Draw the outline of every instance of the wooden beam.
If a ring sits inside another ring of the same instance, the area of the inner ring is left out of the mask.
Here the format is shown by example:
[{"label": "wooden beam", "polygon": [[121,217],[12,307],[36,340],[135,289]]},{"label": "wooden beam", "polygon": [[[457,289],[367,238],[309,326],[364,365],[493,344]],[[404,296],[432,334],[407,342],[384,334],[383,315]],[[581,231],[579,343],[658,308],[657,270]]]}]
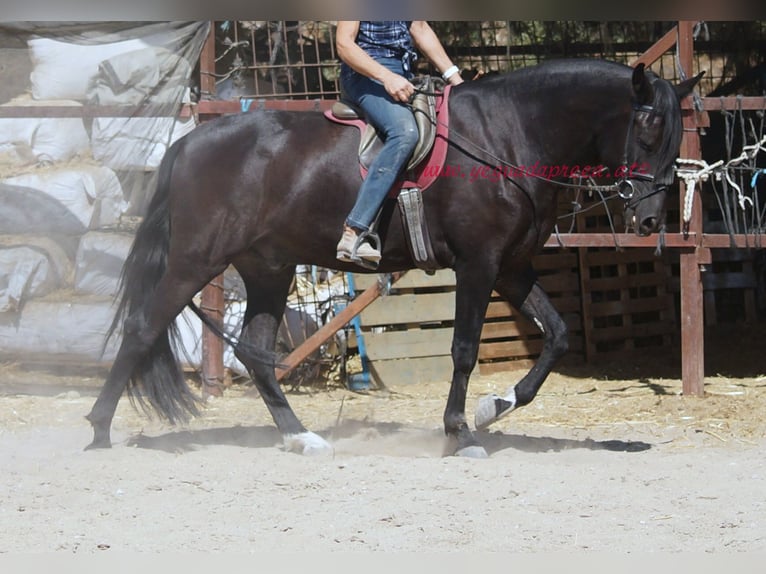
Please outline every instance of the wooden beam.
[{"label": "wooden beam", "polygon": [[633,67],[641,63],[648,67],[652,65],[657,60],[667,51],[676,44],[678,36],[678,26],[675,26],[670,30],[646,51],[630,64]]},{"label": "wooden beam", "polygon": [[[569,247],[634,247],[653,248],[657,246],[658,238],[656,234],[645,237],[640,237],[634,234],[626,233],[613,234],[609,233],[573,233],[553,235],[546,241],[544,247],[548,248]],[[665,238],[665,244],[667,248],[694,247],[696,234],[690,234],[688,238],[679,233],[666,233]]]},{"label": "wooden beam", "polygon": [[[728,96],[724,97],[702,97],[703,108],[705,111],[738,110],[762,110],[766,109],[766,96],[745,96],[741,97],[733,96]],[[685,101],[686,105],[691,106],[691,102]]]},{"label": "wooden beam", "polygon": [[718,248],[727,249],[732,247],[732,241],[737,248],[766,248],[766,236],[755,234],[737,234],[732,236],[725,234],[703,234],[701,245],[706,248]]},{"label": "wooden beam", "polygon": [[176,114],[158,115],[157,111],[150,106],[129,106],[119,105],[97,106],[85,104],[86,105],[6,105],[0,106],[0,118],[85,118],[108,117],[160,117],[175,118]]},{"label": "wooden beam", "polygon": [[211,21],[208,36],[202,48],[199,60],[200,74],[200,84],[201,98],[208,98],[215,97],[216,92],[215,69],[215,26],[213,21]]},{"label": "wooden beam", "polygon": [[[657,235],[646,237],[641,237],[631,234],[587,233],[569,233],[551,236],[545,243],[544,248],[558,248],[562,247],[571,248],[594,247],[655,248],[657,243]],[[735,234],[731,236],[727,234],[718,234],[702,233],[700,241],[698,232],[691,230],[687,237],[680,233],[666,233],[664,241],[665,247],[681,249],[703,247],[710,249],[730,249],[733,241],[734,246],[741,248],[766,248],[766,239],[763,235],[753,234]]]},{"label": "wooden beam", "polygon": [[[251,103],[247,109],[249,111],[264,109],[269,109],[291,111],[324,111],[331,108],[335,100],[322,100],[318,99],[306,100],[276,100],[252,99]],[[241,100],[215,100],[213,101],[201,101],[196,105],[197,111],[200,116],[216,116],[226,114],[239,113],[243,111]]]},{"label": "wooden beam", "polygon": [[[383,291],[382,282],[377,282],[359,295],[347,306],[306,340],[282,361],[282,365],[278,366],[275,370],[277,381],[281,379],[296,367],[352,319],[361,312],[381,295]],[[390,284],[396,282],[405,272],[391,273]]]}]

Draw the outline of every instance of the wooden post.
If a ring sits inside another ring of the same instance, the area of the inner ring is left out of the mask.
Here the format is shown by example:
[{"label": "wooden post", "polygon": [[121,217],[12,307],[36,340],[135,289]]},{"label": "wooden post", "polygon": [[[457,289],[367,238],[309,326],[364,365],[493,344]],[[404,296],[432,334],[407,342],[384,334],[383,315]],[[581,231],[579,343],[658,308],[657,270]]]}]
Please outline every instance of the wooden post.
[{"label": "wooden post", "polygon": [[200,99],[210,98],[214,97],[216,92],[215,71],[215,23],[211,21],[210,30],[207,38],[202,48],[199,61],[200,71]]},{"label": "wooden post", "polygon": [[[223,360],[223,342],[214,335],[208,328],[203,325],[201,342],[202,356],[202,396],[221,396],[223,392],[224,371]],[[215,93],[215,23],[211,22],[210,31],[201,52],[199,63],[200,69],[200,98],[213,97]],[[223,327],[224,304],[223,281],[223,275],[220,275],[209,284],[203,288],[202,295],[201,308],[219,327]]]},{"label": "wooden post", "polygon": [[[202,330],[202,396],[221,396],[223,392],[224,371],[223,358],[223,341],[219,338],[209,329],[203,325]],[[223,275],[220,275],[203,288],[202,292],[201,309],[216,323],[219,328],[223,328],[224,302]]]},{"label": "wooden post", "polygon": [[[693,198],[692,216],[689,228],[690,236],[694,238],[694,245],[681,250],[680,259],[681,336],[682,388],[684,394],[700,396],[704,395],[704,337],[703,292],[700,267],[703,255],[702,240],[703,224],[701,198],[698,189]],[[686,109],[683,116],[684,134],[681,149],[681,156],[685,158],[700,159],[701,155],[700,141],[695,112],[691,109]],[[689,78],[693,73],[693,21],[681,21],[678,25],[678,49],[680,65]],[[683,183],[681,189],[681,212],[683,215],[683,200],[686,189]]]}]

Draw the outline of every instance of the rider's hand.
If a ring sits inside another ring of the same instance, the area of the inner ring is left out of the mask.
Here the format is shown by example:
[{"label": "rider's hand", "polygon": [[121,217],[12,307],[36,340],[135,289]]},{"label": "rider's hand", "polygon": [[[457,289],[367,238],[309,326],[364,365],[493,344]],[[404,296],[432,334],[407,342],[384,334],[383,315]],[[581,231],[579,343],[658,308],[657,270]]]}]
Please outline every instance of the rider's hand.
[{"label": "rider's hand", "polygon": [[410,101],[410,99],[415,92],[415,88],[407,79],[400,75],[399,75],[392,72],[384,77],[383,82],[384,87],[389,95],[397,101],[405,103]]}]

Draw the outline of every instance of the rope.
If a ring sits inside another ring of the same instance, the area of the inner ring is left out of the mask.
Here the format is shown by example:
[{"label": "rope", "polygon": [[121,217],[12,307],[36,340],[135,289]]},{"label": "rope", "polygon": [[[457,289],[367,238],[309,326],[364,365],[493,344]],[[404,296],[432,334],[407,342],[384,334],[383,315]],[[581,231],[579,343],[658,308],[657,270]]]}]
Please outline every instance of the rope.
[{"label": "rope", "polygon": [[716,169],[724,165],[724,161],[720,160],[709,166],[704,160],[699,160],[679,158],[675,161],[679,164],[694,165],[702,168],[698,170],[687,168],[676,169],[676,175],[684,180],[686,192],[684,200],[683,219],[685,226],[689,224],[691,220],[692,210],[692,199],[698,182],[708,180],[711,173]]},{"label": "rope", "polygon": [[[727,161],[719,160],[712,164],[702,160],[679,158],[675,162],[681,166],[696,166],[699,170],[692,167],[676,167],[676,175],[684,180],[686,189],[683,212],[683,221],[686,229],[691,220],[692,202],[695,189],[700,181],[707,181],[712,173],[716,181],[723,181],[737,191],[738,203],[741,210],[745,211],[748,205],[754,206],[753,199],[745,195],[740,185],[735,182],[731,174],[739,168],[743,162],[753,162],[759,152],[766,152],[766,134],[759,142],[744,146],[740,155]],[[764,173],[762,169],[753,174],[750,187],[755,188],[755,183],[759,174]]]}]

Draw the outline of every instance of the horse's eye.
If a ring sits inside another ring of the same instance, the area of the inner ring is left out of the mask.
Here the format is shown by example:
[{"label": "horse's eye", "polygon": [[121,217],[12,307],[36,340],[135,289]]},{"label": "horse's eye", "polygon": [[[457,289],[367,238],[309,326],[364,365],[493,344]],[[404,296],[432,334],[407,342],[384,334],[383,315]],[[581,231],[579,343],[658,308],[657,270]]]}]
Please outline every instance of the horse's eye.
[{"label": "horse's eye", "polygon": [[637,140],[638,146],[644,151],[649,152],[653,151],[654,147],[653,142],[647,141],[646,139],[639,137]]},{"label": "horse's eye", "polygon": [[649,117],[647,121],[638,132],[636,136],[637,143],[641,150],[648,152],[655,152],[659,147],[661,137],[663,121],[660,116]]}]

